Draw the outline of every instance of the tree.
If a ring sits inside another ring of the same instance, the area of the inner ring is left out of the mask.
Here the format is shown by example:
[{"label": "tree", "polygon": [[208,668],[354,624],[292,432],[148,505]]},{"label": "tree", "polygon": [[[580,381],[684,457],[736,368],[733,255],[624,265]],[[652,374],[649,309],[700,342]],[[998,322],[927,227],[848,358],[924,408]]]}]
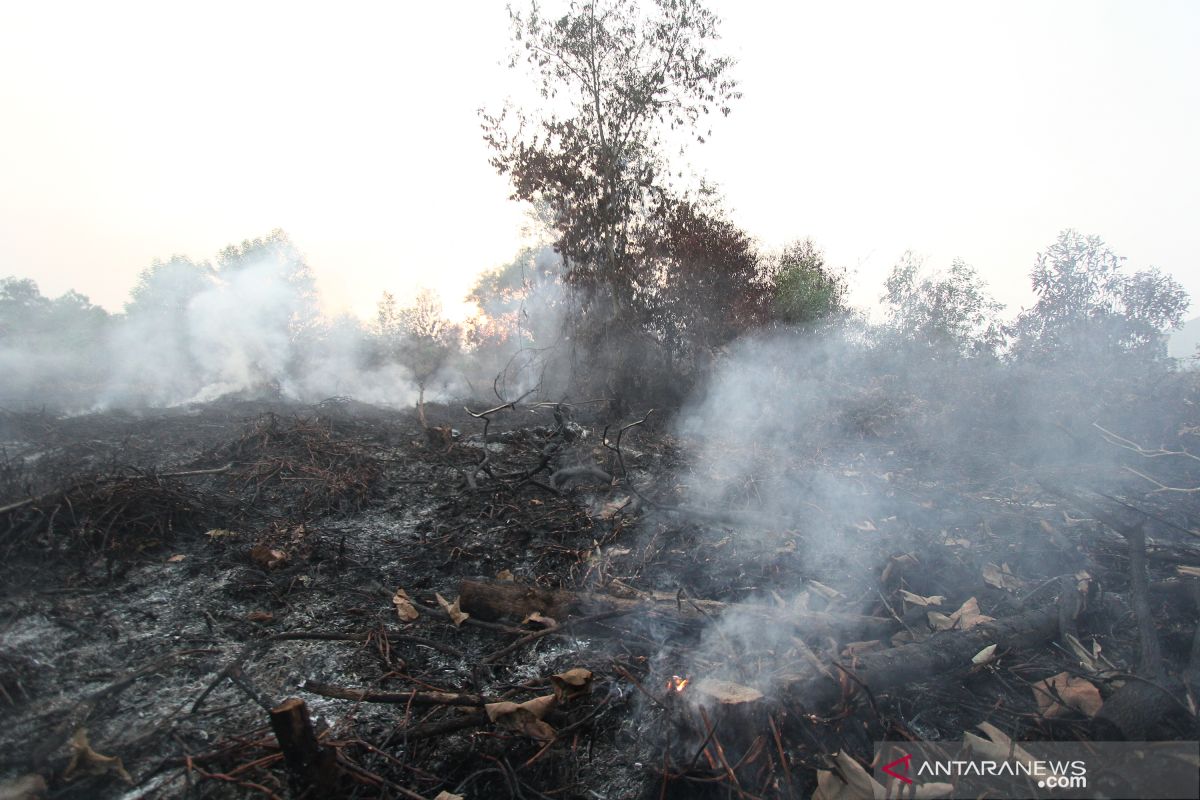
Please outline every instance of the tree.
[{"label": "tree", "polygon": [[428,427],[425,410],[425,394],[432,381],[457,351],[460,332],[458,328],[444,317],[442,304],[435,292],[422,288],[412,306],[399,308],[393,295],[385,291],[378,305],[376,327],[384,357],[409,369],[418,388],[417,410],[422,427]]},{"label": "tree", "polygon": [[142,317],[171,322],[181,323],[185,318],[189,304],[198,295],[216,286],[216,272],[208,262],[196,262],[184,256],[176,255],[167,261],[157,259],[147,268],[141,272],[125,306],[125,313],[132,317]]},{"label": "tree", "polygon": [[[631,330],[655,328],[654,305],[661,295],[660,277],[644,249],[671,220],[674,207],[688,194],[668,181],[671,171],[664,153],[669,138],[673,145],[690,136],[702,142],[709,131],[700,131],[699,121],[711,112],[729,113],[729,103],[738,95],[728,73],[732,60],[713,55],[708,48],[718,39],[716,16],[695,0],[656,0],[646,15],[634,0],[590,0],[571,4],[567,13],[556,19],[545,18],[536,2],[524,13],[510,9],[514,50],[509,66],[527,65],[543,102],[536,112],[508,106],[499,114],[482,116],[485,139],[493,151],[492,165],[511,178],[514,198],[543,206],[554,233],[554,247],[564,259],[564,281],[581,292],[579,339],[610,349],[628,343]],[[628,364],[622,354],[612,352],[599,360],[613,364]]]},{"label": "tree", "polygon": [[232,300],[245,310],[237,320],[239,331],[244,331],[241,342],[225,341],[224,347],[241,353],[238,357],[248,362],[248,368],[271,386],[277,386],[282,378],[298,378],[310,368],[306,361],[313,352],[321,331],[321,320],[314,275],[304,256],[282,229],[276,229],[264,237],[245,240],[239,245],[229,245],[217,254],[217,274],[227,298],[205,297],[218,300],[216,308],[204,309],[224,317],[231,310],[225,300]]},{"label": "tree", "polygon": [[672,208],[659,232],[642,246],[648,264],[657,271],[651,295],[655,333],[660,335],[670,354],[687,364],[707,361],[715,351],[745,332],[766,323],[769,317],[772,292],[771,278],[753,241],[747,234],[723,216],[692,203],[679,202]]},{"label": "tree", "polygon": [[558,316],[561,309],[563,289],[562,274],[562,260],[550,247],[545,246],[538,248],[524,248],[508,264],[480,275],[467,296],[467,300],[476,304],[497,336],[544,344],[561,331],[545,324],[551,319]]},{"label": "tree", "polygon": [[1030,276],[1038,301],[1018,319],[1018,350],[1022,355],[1045,358],[1075,357],[1091,361],[1129,358],[1146,364],[1166,358],[1166,330],[1179,326],[1190,301],[1180,283],[1154,268],[1128,273],[1124,258],[1116,255],[1098,236],[1085,236],[1073,230],[1064,230],[1047,250],[1039,255]]},{"label": "tree", "polygon": [[72,354],[100,344],[110,315],[102,308],[91,303],[88,297],[71,289],[54,299],[43,296],[35,280],[10,277],[0,280],[0,343],[48,352],[54,350],[68,351]]},{"label": "tree", "polygon": [[827,265],[824,254],[811,239],[796,241],[786,246],[770,267],[771,280],[773,284],[772,315],[778,322],[793,326],[810,326],[845,313],[848,309],[846,302],[848,286],[844,271],[835,270]]},{"label": "tree", "polygon": [[275,229],[265,237],[244,240],[240,245],[228,245],[217,254],[217,274],[228,284],[242,290],[254,290],[264,285],[286,290],[287,297],[283,298],[289,310],[287,324],[291,340],[302,342],[320,322],[315,279],[311,269],[304,256],[283,229]]},{"label": "tree", "polygon": [[532,389],[554,395],[567,390],[558,380],[569,374],[568,348],[559,346],[565,334],[564,323],[574,315],[574,295],[564,286],[561,259],[550,245],[524,248],[506,265],[480,275],[467,297],[480,311],[464,325],[463,342],[468,351],[461,362],[463,377],[478,396],[491,395],[493,386],[504,396],[519,396]]},{"label": "tree", "polygon": [[12,276],[0,279],[0,341],[14,342],[21,337],[25,337],[38,328],[50,305],[50,300],[42,295],[36,282],[31,279],[21,279]]},{"label": "tree", "polygon": [[107,311],[91,303],[87,297],[72,290],[52,299],[44,296],[33,279],[0,278],[0,376],[0,403],[51,403],[71,407],[94,402],[98,388],[106,381],[110,373],[107,357],[107,343],[111,318]]},{"label": "tree", "polygon": [[1003,339],[1003,329],[998,317],[1003,306],[988,296],[985,285],[975,269],[960,259],[955,259],[945,272],[924,273],[922,260],[909,251],[895,266],[886,281],[882,302],[888,306],[889,332],[904,342],[947,353],[963,355],[977,355],[996,351]]}]

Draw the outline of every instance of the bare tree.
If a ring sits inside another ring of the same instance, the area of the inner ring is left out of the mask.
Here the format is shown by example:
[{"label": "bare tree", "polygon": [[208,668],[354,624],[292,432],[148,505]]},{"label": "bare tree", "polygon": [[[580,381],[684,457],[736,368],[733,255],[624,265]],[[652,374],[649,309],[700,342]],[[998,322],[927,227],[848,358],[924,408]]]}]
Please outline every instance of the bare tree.
[{"label": "bare tree", "polygon": [[425,410],[425,393],[432,381],[457,351],[459,347],[460,332],[458,327],[445,318],[442,302],[436,293],[426,288],[419,291],[413,305],[402,308],[398,307],[394,296],[385,292],[378,305],[376,326],[384,357],[408,368],[418,388],[417,411],[422,427],[428,427]]}]

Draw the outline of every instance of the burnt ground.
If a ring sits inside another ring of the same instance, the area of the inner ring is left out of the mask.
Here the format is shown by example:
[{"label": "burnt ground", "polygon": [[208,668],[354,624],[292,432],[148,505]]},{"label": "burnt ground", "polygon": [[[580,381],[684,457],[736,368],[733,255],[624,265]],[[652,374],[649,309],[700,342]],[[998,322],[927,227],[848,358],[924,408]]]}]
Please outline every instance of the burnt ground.
[{"label": "burnt ground", "polygon": [[[230,400],[176,410],[75,416],[6,412],[0,415],[0,788],[45,786],[27,797],[427,797],[446,792],[472,798],[809,797],[822,770],[852,780],[838,752],[869,766],[875,739],[957,740],[986,721],[1013,739],[1195,739],[1197,518],[1177,495],[1124,493],[1109,475],[1012,470],[980,474],[924,460],[886,436],[865,437],[844,448],[808,452],[764,469],[764,486],[784,471],[813,483],[836,476],[841,501],[787,516],[754,509],[758,485],[740,484],[719,504],[698,502],[697,483],[720,480],[721,463],[698,464],[694,449],[654,416],[618,435],[579,410],[508,407],[479,419],[454,406],[430,408],[434,431],[423,431],[412,414],[336,399],[314,406]],[[457,626],[437,598],[453,603],[472,579],[593,594],[530,599],[541,620],[477,607]],[[287,764],[268,714],[288,697],[304,700],[331,765],[315,771]],[[1149,581],[1144,590],[1161,656],[1145,663],[1132,565],[1140,561],[1134,528],[1145,534]],[[1140,682],[1167,699],[1137,720],[1096,710]],[[1009,637],[986,620],[1029,620],[1045,610],[1059,623]],[[491,717],[484,704],[550,699]],[[1066,678],[1039,703],[1035,685],[1065,673]],[[946,652],[998,646],[976,661]]]}]

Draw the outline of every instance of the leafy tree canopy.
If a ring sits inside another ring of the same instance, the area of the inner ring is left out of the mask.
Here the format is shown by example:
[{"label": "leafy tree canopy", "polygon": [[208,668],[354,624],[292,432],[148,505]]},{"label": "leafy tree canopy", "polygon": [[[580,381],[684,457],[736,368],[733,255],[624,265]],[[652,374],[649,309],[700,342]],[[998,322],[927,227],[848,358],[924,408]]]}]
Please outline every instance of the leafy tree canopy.
[{"label": "leafy tree canopy", "polygon": [[774,285],[772,301],[772,315],[775,320],[790,326],[810,326],[846,313],[848,309],[846,300],[848,284],[844,271],[831,268],[826,262],[824,254],[810,238],[788,244],[769,267]]},{"label": "leafy tree canopy", "polygon": [[695,0],[657,0],[646,14],[635,0],[593,0],[571,4],[565,15],[547,19],[536,2],[523,12],[510,9],[514,49],[509,66],[527,65],[543,102],[536,110],[508,106],[499,114],[482,114],[485,139],[493,151],[492,165],[511,178],[515,199],[543,204],[556,235],[555,246],[567,262],[567,281],[586,290],[589,297],[608,295],[616,316],[649,299],[653,274],[645,269],[638,244],[648,239],[641,231],[664,221],[680,190],[670,184],[664,150],[670,130],[704,141],[699,121],[712,111],[726,114],[737,93],[728,73],[732,60],[713,55],[708,48],[717,40],[717,17]]},{"label": "leafy tree canopy", "polygon": [[1134,355],[1156,359],[1166,357],[1165,331],[1180,325],[1190,300],[1179,282],[1153,268],[1132,272],[1127,269],[1124,258],[1116,255],[1098,236],[1088,236],[1066,229],[1048,249],[1038,256],[1031,276],[1037,302],[1017,320],[1018,353],[1031,356],[1107,358]]},{"label": "leafy tree canopy", "polygon": [[960,259],[955,259],[945,272],[926,272],[922,260],[909,251],[893,269],[885,283],[885,293],[881,299],[887,308],[890,333],[905,342],[946,352],[956,352],[961,355],[981,354],[995,351],[1003,342],[1003,329],[998,316],[1003,306],[988,295],[985,284],[974,268]]}]

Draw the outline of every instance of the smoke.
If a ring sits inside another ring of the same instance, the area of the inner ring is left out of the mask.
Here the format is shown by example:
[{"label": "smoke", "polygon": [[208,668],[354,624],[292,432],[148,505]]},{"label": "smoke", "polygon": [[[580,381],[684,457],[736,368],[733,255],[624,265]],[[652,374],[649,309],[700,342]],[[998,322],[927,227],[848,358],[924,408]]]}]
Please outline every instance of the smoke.
[{"label": "smoke", "polygon": [[[166,407],[238,395],[310,402],[333,396],[351,396],[364,402],[401,406],[415,402],[418,384],[404,354],[421,351],[396,342],[410,335],[401,329],[386,334],[350,316],[322,317],[309,268],[284,234],[278,231],[267,237],[224,249],[214,265],[177,256],[143,271],[122,314],[110,315],[73,293],[55,301],[42,297],[33,282],[7,278],[0,286],[0,365],[11,378],[0,388],[0,404],[10,407],[46,406],[74,412],[120,408]],[[551,247],[527,248],[506,266],[480,277],[471,297],[480,307],[480,316],[466,325],[461,349],[456,327],[446,341],[447,357],[425,384],[428,397],[492,397],[494,389],[506,398],[561,399],[569,394],[586,357],[566,323],[579,315],[575,295],[564,286],[561,260]]]},{"label": "smoke", "polygon": [[[898,341],[884,328],[866,329],[855,324],[812,331],[753,336],[733,345],[676,418],[674,428],[690,458],[680,479],[683,506],[726,514],[695,546],[715,551],[714,564],[773,563],[773,577],[745,576],[740,601],[777,608],[776,619],[802,609],[880,614],[879,578],[890,559],[907,552],[936,554],[940,541],[1007,524],[1003,498],[1036,489],[1039,479],[1138,497],[1154,488],[1128,470],[1131,454],[1106,442],[1096,426],[1154,445],[1180,450],[1179,432],[1197,428],[1194,400],[1200,385],[1162,363],[1086,354],[1087,340],[1072,344],[1062,360],[966,355],[958,348],[931,348]],[[707,627],[692,656],[696,672],[771,690],[773,670],[747,671],[744,653],[770,653],[767,664],[795,663],[793,630],[760,614],[727,614]],[[1040,549],[1023,552],[1001,535],[995,554],[973,553],[972,559],[1008,561],[1016,574],[1043,577],[1047,568]],[[710,577],[682,573],[678,579],[701,595],[726,588]],[[929,570],[930,592],[954,595],[953,579]],[[961,574],[980,576],[978,563]],[[1193,486],[1194,476],[1175,480]]]},{"label": "smoke", "polygon": [[464,372],[466,393],[486,396],[494,391],[507,400],[527,396],[541,400],[556,401],[568,396],[575,384],[575,372],[586,359],[579,349],[569,323],[580,316],[577,297],[564,283],[562,258],[551,246],[524,248],[511,263],[479,277],[470,298],[480,306],[482,327],[473,330],[475,347]]},{"label": "smoke", "polygon": [[66,313],[60,300],[43,299],[32,282],[7,280],[0,301],[0,367],[9,377],[0,391],[0,403],[9,406],[48,406],[71,411],[167,406],[212,400],[230,394],[312,401],[345,394],[370,403],[406,405],[416,396],[412,377],[402,364],[380,358],[369,330],[352,317],[321,318],[307,269],[295,253],[275,240],[256,240],[240,250],[225,251],[221,270],[182,258],[157,263],[143,274],[123,314],[111,317],[82,299]]}]

